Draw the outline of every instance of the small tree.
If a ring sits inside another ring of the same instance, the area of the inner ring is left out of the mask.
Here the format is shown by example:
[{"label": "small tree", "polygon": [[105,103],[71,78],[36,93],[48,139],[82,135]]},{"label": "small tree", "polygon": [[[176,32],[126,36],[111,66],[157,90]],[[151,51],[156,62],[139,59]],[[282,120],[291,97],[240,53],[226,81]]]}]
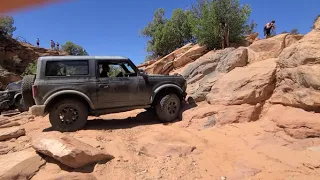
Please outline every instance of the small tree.
[{"label": "small tree", "polygon": [[71,55],[78,56],[88,55],[88,54],[85,49],[82,49],[84,48],[78,45],[73,43],[74,42],[69,41],[67,42],[63,45],[62,44],[62,49],[67,52],[67,53]]},{"label": "small tree", "polygon": [[4,35],[6,35],[12,37],[13,33],[16,29],[16,27],[14,25],[14,21],[13,17],[9,16],[0,15],[0,33]]},{"label": "small tree", "polygon": [[253,34],[255,29],[256,29],[258,25],[257,24],[253,19],[250,24],[246,25],[245,26],[245,34],[248,35]]},{"label": "small tree", "polygon": [[291,30],[290,34],[295,34],[293,35],[299,34],[299,32],[297,28],[295,28]]}]

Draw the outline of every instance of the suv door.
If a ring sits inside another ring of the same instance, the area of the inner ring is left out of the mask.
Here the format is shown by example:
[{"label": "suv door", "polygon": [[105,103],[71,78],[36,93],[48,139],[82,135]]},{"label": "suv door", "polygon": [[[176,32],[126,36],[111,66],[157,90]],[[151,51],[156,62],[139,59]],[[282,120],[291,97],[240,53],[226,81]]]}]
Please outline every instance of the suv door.
[{"label": "suv door", "polygon": [[[142,76],[138,76],[137,77],[138,73],[132,69],[133,70],[128,70],[125,65],[129,62],[117,60],[115,61],[105,60],[98,60],[97,63],[97,86],[98,104],[100,109],[131,106],[142,105],[146,102],[142,102],[141,98],[139,98],[140,90],[142,88],[145,86],[145,83]],[[104,67],[108,67],[104,70]]]}]

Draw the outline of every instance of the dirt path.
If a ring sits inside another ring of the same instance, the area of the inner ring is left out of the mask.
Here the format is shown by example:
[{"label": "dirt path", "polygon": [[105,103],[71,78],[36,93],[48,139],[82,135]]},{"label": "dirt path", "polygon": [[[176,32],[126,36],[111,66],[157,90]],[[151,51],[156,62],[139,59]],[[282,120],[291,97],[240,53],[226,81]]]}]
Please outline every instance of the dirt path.
[{"label": "dirt path", "polygon": [[[250,123],[228,125],[221,127],[216,126],[209,128],[203,127],[204,122],[198,121],[191,122],[187,129],[184,121],[167,125],[159,124],[151,114],[138,110],[119,114],[102,115],[99,119],[91,118],[84,130],[69,134],[74,137],[115,156],[116,158],[106,163],[87,166],[77,170],[77,172],[93,174],[98,180],[111,179],[189,179],[215,179],[220,180],[222,176],[231,179],[275,179],[318,179],[320,172],[320,139],[313,139],[297,140],[288,136],[271,122],[265,119]],[[21,137],[14,141],[8,141],[7,143],[15,144],[14,151],[30,148],[30,139],[37,136],[44,131],[50,131],[50,124],[47,118],[37,118],[33,121],[23,125],[27,132],[27,136]],[[32,179],[41,180],[45,177],[55,177],[60,174],[62,175],[73,170],[56,162],[49,160]]]}]

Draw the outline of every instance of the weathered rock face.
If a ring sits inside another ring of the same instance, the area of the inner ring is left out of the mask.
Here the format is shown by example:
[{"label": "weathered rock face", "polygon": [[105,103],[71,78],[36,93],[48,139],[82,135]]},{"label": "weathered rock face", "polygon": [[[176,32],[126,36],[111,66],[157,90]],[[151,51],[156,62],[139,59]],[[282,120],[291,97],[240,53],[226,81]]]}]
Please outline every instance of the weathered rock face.
[{"label": "weathered rock face", "polygon": [[26,43],[22,43],[17,41],[13,39],[7,38],[1,35],[0,36],[0,89],[4,89],[7,84],[14,81],[17,81],[21,79],[20,75],[24,72],[29,63],[33,62],[41,56],[47,56],[54,55],[52,56],[63,55],[68,55],[67,53],[60,51],[55,51],[42,48],[35,47]]},{"label": "weathered rock face", "polygon": [[185,65],[194,60],[198,58],[203,55],[207,48],[206,46],[201,46],[197,44],[190,49],[179,57],[174,60],[173,63],[174,68],[178,68]]},{"label": "weathered rock face", "polygon": [[21,136],[25,135],[25,133],[26,133],[24,128],[20,127],[10,127],[8,128],[4,128],[0,129],[0,141],[7,140],[13,138],[17,138]]},{"label": "weathered rock face", "polygon": [[193,45],[190,43],[178,49],[169,54],[161,59],[154,62],[149,63],[147,62],[139,66],[140,68],[145,67],[145,71],[149,74],[168,74],[175,68],[179,68],[184,66],[190,62],[195,60],[202,56],[206,51],[207,48],[205,46],[201,46],[197,44]]},{"label": "weathered rock face", "polygon": [[103,153],[91,146],[83,142],[62,133],[56,132],[51,132],[49,133],[44,133],[36,139],[33,139],[32,143],[32,147],[38,152],[44,154],[57,160],[63,164],[73,168],[78,168],[86,165],[92,163],[97,162],[103,160],[110,160],[115,158],[111,155]]},{"label": "weathered rock face", "polygon": [[0,179],[3,180],[8,180],[17,179],[15,180],[31,179],[39,169],[41,166],[45,164],[45,161],[33,150],[26,150],[3,155],[1,155],[0,168]]},{"label": "weathered rock face", "polygon": [[301,108],[309,111],[310,110],[320,112],[320,98],[319,100],[320,92],[319,88],[320,86],[320,43],[320,31],[313,30],[302,38],[300,41],[294,44],[283,50],[283,52],[279,55],[279,59],[278,64],[279,68],[277,74],[277,82],[275,91],[271,98],[271,102],[275,104],[281,104]]},{"label": "weathered rock face", "polygon": [[275,82],[275,76],[276,66],[275,59],[269,59],[264,61],[263,61],[252,64],[246,67],[241,67],[237,68],[226,74],[214,83],[209,94],[206,97],[207,101],[211,104],[236,105],[243,104],[256,104],[264,101],[268,99],[271,95],[273,91]]},{"label": "weathered rock face", "polygon": [[281,34],[267,39],[263,39],[258,41],[256,41],[251,45],[248,48],[248,59],[249,63],[252,63],[265,60],[267,59],[274,58],[278,57],[278,56],[282,51],[285,47],[285,40],[287,35],[288,37],[288,34]]},{"label": "weathered rock face", "polygon": [[[189,43],[181,48],[180,48],[176,50],[164,57],[159,60],[156,61],[151,63],[151,66],[148,62],[138,67],[142,67],[144,66],[146,67],[145,70],[148,74],[161,74],[166,70],[163,70],[163,66],[168,63],[173,63],[174,59],[187,51],[191,48],[192,48],[192,44]],[[173,67],[172,68],[173,70]]]},{"label": "weathered rock face", "polygon": [[268,118],[276,123],[278,127],[283,128],[286,133],[291,136],[295,138],[301,139],[308,138],[320,137],[320,114],[305,111],[302,109],[290,107],[286,107],[282,105],[274,105],[269,108],[269,109],[264,118]]},{"label": "weathered rock face", "polygon": [[226,105],[208,105],[210,104],[195,108],[193,110],[184,112],[182,118],[183,116],[183,121],[187,121],[188,122],[193,120],[194,119],[214,118],[216,124],[221,125],[229,124],[234,123],[240,123],[254,121],[258,120],[260,112],[261,112],[262,105],[259,104],[255,105],[246,104],[238,105],[224,106]]},{"label": "weathered rock face", "polygon": [[303,38],[303,35],[299,34],[295,35],[290,35],[286,36],[285,41],[285,47],[288,47],[293,44],[297,42]]}]

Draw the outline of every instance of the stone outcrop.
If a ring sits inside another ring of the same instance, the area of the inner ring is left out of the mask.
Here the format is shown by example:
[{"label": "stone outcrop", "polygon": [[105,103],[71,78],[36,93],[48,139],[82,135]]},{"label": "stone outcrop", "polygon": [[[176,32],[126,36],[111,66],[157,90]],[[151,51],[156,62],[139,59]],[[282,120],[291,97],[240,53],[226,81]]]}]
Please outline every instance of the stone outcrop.
[{"label": "stone outcrop", "polygon": [[95,148],[90,145],[76,139],[70,136],[57,132],[51,132],[49,133],[45,133],[41,134],[38,138],[32,140],[32,147],[38,152],[53,158],[66,165],[73,168],[78,168],[86,165],[92,163],[97,162],[103,160],[110,160],[114,158],[113,156],[105,153],[101,152]]},{"label": "stone outcrop", "polygon": [[1,155],[0,166],[0,179],[3,180],[10,180],[14,179],[18,180],[27,179],[31,179],[39,169],[41,166],[45,164],[45,162],[35,151],[31,149],[27,150],[12,153],[4,155]]},{"label": "stone outcrop", "polygon": [[311,112],[304,111],[303,109],[283,106],[284,105],[272,105],[268,110],[268,111],[264,117],[276,123],[278,127],[282,128],[289,135],[295,138],[301,139],[308,138],[320,137],[320,114]]},{"label": "stone outcrop", "polygon": [[17,138],[21,136],[25,135],[25,133],[26,133],[24,128],[18,126],[18,127],[1,128],[0,131],[0,141],[12,139],[10,138]]},{"label": "stone outcrop", "polygon": [[279,56],[277,78],[276,88],[271,98],[271,102],[275,104],[281,104],[295,107],[304,109],[308,111],[313,111],[320,112],[320,89],[319,91],[320,83],[320,31],[313,30],[307,34],[298,42],[286,48]]},{"label": "stone outcrop", "polygon": [[147,62],[137,67],[141,68],[145,68],[143,69],[149,74],[168,74],[175,68],[177,68],[182,67],[188,63],[197,59],[203,55],[206,51],[207,47],[198,45],[193,45],[190,43],[183,46],[183,47],[176,50],[164,57],[156,61],[151,62]]},{"label": "stone outcrop", "polygon": [[206,97],[207,101],[211,104],[236,105],[243,104],[256,104],[264,101],[268,99],[271,95],[273,91],[275,82],[275,78],[276,66],[275,59],[268,59],[270,60],[261,61],[250,65],[246,67],[237,68],[226,74],[214,83],[209,94]]},{"label": "stone outcrop", "polygon": [[11,82],[17,81],[21,79],[21,75],[25,70],[29,63],[33,62],[39,58],[37,57],[44,56],[50,56],[69,55],[65,52],[61,51],[56,51],[43,48],[38,48],[26,43],[20,42],[14,39],[8,38],[0,34],[0,89],[4,89],[7,84]]}]

